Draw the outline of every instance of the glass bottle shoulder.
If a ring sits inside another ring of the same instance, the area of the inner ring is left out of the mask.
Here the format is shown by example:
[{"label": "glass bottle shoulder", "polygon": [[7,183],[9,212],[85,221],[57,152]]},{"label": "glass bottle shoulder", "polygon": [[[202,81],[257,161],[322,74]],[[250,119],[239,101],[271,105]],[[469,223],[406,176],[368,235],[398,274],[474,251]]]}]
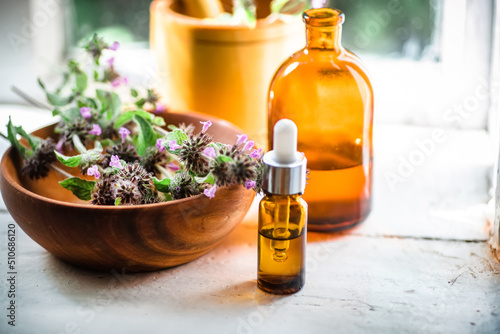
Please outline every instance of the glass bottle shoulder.
[{"label": "glass bottle shoulder", "polygon": [[353,53],[346,49],[342,49],[341,52],[333,52],[329,50],[309,49],[306,47],[296,52],[285,61],[278,69],[274,77],[273,82],[283,79],[292,80],[298,77],[304,77],[305,74],[319,73],[332,73],[341,76],[346,76],[357,78],[361,78],[371,89],[372,87],[366,68],[362,61]]}]

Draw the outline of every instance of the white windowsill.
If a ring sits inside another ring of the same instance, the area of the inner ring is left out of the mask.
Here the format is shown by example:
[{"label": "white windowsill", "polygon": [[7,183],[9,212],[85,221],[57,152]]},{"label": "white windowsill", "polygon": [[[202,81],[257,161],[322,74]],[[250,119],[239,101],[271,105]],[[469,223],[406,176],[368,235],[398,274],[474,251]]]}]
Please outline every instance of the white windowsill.
[{"label": "white windowsill", "polygon": [[[242,223],[214,251],[195,261],[173,269],[144,274],[130,275],[110,288],[111,274],[90,272],[67,265],[53,258],[19,229],[18,259],[21,278],[17,303],[19,312],[18,330],[41,328],[48,332],[62,332],[68,323],[75,324],[85,332],[116,329],[117,322],[131,333],[139,330],[153,332],[160,327],[187,333],[213,333],[293,331],[327,331],[337,327],[342,332],[373,332],[408,331],[459,332],[472,326],[482,332],[498,331],[497,308],[499,263],[493,258],[488,246],[488,228],[485,217],[493,161],[486,132],[477,130],[446,130],[447,140],[437,146],[433,153],[392,191],[385,178],[385,173],[397,170],[400,156],[406,158],[417,148],[415,141],[427,139],[434,129],[410,126],[377,124],[375,128],[374,207],[372,214],[361,226],[343,235],[308,233],[307,283],[302,291],[292,296],[282,298],[264,294],[256,288],[256,207],[252,209]],[[0,124],[5,124],[10,113],[14,114],[14,121],[31,130],[49,122],[50,114],[4,105],[0,109]],[[0,234],[5,236],[7,223],[13,219],[4,211],[0,213]],[[6,255],[6,244],[0,243],[0,253]],[[56,319],[47,317],[48,314],[59,314]],[[8,146],[1,142],[2,151]],[[83,311],[94,312],[92,317]]]}]

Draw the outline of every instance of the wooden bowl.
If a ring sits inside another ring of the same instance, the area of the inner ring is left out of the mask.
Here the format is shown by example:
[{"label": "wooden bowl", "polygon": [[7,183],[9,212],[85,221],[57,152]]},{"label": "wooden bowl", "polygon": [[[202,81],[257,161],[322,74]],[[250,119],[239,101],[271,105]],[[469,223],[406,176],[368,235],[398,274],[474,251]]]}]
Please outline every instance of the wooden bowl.
[{"label": "wooden bowl", "polygon": [[[156,204],[129,206],[94,206],[78,200],[69,192],[64,189],[56,182],[62,178],[52,172],[45,181],[33,181],[20,175],[21,158],[11,147],[3,156],[0,167],[0,182],[1,192],[7,208],[15,221],[33,240],[61,260],[89,269],[104,270],[151,271],[175,266],[189,262],[209,252],[243,219],[251,204],[255,194],[253,190],[247,190],[242,186],[223,187],[219,188],[214,199],[209,199],[204,194],[185,199]],[[213,124],[208,132],[217,141],[232,144],[241,132],[231,123],[209,116]],[[196,126],[196,132],[202,128],[200,122],[208,119],[206,115],[191,113],[181,113],[171,112],[164,115],[167,124],[191,123]],[[34,132],[37,136],[44,138],[53,135],[54,124]]]}]

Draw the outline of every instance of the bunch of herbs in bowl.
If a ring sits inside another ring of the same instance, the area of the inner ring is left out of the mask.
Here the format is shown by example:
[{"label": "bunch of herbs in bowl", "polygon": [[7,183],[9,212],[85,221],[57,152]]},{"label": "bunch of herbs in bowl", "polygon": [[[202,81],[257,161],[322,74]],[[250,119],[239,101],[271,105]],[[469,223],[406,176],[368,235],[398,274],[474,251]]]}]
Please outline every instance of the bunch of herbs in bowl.
[{"label": "bunch of herbs in bowl", "polygon": [[[232,144],[215,143],[207,131],[213,123],[209,119],[201,123],[204,127],[196,134],[194,124],[166,125],[163,117],[159,116],[167,110],[159,100],[159,96],[151,89],[145,90],[144,94],[140,94],[138,89],[127,87],[128,80],[115,71],[114,56],[107,54],[118,49],[119,43],[108,44],[97,35],[83,47],[93,64],[91,77],[84,71],[85,65],[70,59],[61,85],[54,91],[48,91],[40,79],[39,83],[53,108],[52,114],[60,119],[54,131],[59,136],[55,142],[52,138],[42,139],[27,133],[22,127],[13,125],[10,120],[7,126],[8,138],[24,159],[22,173],[33,179],[45,178],[51,168],[61,172],[52,165],[57,160],[65,166],[78,169],[81,175],[90,177],[71,176],[60,182],[61,186],[71,191],[80,199],[96,205],[133,205],[164,202],[194,196],[202,193],[211,198],[215,196],[218,187],[241,184],[248,189],[260,190],[261,150],[254,147],[254,143],[244,134],[239,135]],[[30,147],[23,146],[17,137],[25,137]],[[101,64],[106,54],[105,65]]]},{"label": "bunch of herbs in bowl", "polygon": [[60,87],[50,90],[40,81],[57,122],[30,134],[9,120],[6,137],[13,145],[3,156],[0,168],[0,186],[6,206],[15,221],[32,239],[61,260],[87,268],[102,270],[121,269],[132,271],[148,271],[166,268],[185,263],[204,255],[222,241],[245,216],[261,183],[261,150],[254,147],[253,141],[228,122],[198,113],[170,111],[160,102],[160,98],[153,89],[130,88],[126,78],[117,73],[114,66],[114,51],[119,47],[118,43],[108,44],[97,35],[84,46],[89,63],[69,62]]}]

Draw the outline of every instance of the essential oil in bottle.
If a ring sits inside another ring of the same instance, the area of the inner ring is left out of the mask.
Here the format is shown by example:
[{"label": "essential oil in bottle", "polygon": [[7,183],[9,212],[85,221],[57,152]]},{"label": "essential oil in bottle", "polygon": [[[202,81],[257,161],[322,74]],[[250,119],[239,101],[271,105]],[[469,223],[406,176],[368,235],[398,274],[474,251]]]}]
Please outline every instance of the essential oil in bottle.
[{"label": "essential oil in bottle", "polygon": [[306,28],[306,46],[289,57],[276,72],[269,89],[268,113],[269,149],[273,148],[272,128],[277,121],[284,118],[290,119],[297,124],[299,133],[297,148],[307,156],[309,169],[307,193],[303,196],[309,206],[308,231],[332,232],[349,229],[362,222],[368,215],[371,209],[372,193],[372,169],[373,149],[372,141],[374,98],[372,86],[364,66],[360,59],[342,46],[341,39],[344,14],[338,10],[327,8],[308,9],[303,16]]},{"label": "essential oil in bottle", "polygon": [[284,119],[277,122],[274,128],[274,150],[267,153],[263,156],[264,170],[263,190],[266,196],[261,200],[259,209],[258,270],[258,277],[257,281],[259,288],[266,292],[274,294],[290,294],[298,291],[305,285],[305,260],[307,221],[307,203],[300,197],[305,190],[307,160],[302,153],[297,152],[297,126],[290,120]]}]

